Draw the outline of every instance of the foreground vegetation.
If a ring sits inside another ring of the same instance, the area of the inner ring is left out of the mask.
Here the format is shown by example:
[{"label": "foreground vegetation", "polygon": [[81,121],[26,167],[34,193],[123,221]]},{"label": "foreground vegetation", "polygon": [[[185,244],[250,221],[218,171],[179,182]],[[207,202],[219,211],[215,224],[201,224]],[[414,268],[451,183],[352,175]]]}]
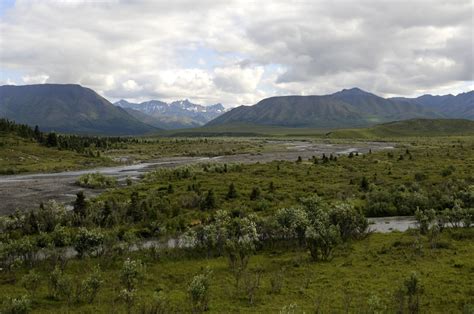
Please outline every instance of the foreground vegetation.
[{"label": "foreground vegetation", "polygon": [[[79,192],[71,210],[52,200],[31,211],[20,211],[0,218],[0,277],[1,313],[60,312],[110,313],[255,312],[307,313],[346,312],[380,313],[457,312],[472,313],[474,305],[474,228],[474,139],[467,135],[454,138],[404,138],[395,149],[364,154],[354,151],[346,155],[328,155],[252,164],[203,164],[164,169],[148,173],[137,182],[129,180],[123,185],[104,175],[92,173],[79,177],[76,184],[87,189],[103,189],[99,196],[88,200],[85,192]],[[22,149],[31,145],[37,150],[106,162],[108,156],[138,158],[169,155],[191,156],[263,151],[267,148],[256,141],[232,139],[153,139],[125,140],[93,154],[47,146],[16,134],[17,146]],[[375,234],[369,232],[366,216],[415,215],[418,228],[403,233]]]},{"label": "foreground vegetation", "polygon": [[[18,269],[13,275],[2,273],[0,291],[5,301],[4,310],[8,307],[9,298],[23,296],[24,305],[39,313],[52,311],[71,312],[125,312],[129,306],[131,311],[142,313],[201,312],[203,303],[212,312],[279,312],[287,313],[320,312],[358,312],[375,313],[400,311],[415,313],[419,310],[424,313],[472,312],[474,301],[473,291],[474,251],[472,229],[444,231],[434,247],[429,239],[415,232],[384,234],[373,234],[362,240],[345,244],[336,249],[332,261],[313,263],[305,252],[292,246],[268,248],[251,257],[247,269],[237,290],[227,257],[214,257],[204,258],[185,250],[170,250],[158,251],[151,249],[133,253],[122,252],[117,254],[64,262],[54,271],[56,264],[53,259],[35,264],[34,270]],[[133,278],[133,299],[124,299],[123,290],[125,273]],[[415,290],[409,290],[413,285],[412,273],[415,272]],[[139,264],[127,264],[127,258]],[[209,278],[203,277],[210,271]]]}]

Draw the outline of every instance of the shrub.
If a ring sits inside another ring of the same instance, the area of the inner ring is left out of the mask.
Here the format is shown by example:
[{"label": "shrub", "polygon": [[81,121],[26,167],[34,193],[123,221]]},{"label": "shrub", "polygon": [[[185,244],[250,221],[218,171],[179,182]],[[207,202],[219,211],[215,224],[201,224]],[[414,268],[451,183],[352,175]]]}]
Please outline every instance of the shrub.
[{"label": "shrub", "polygon": [[85,228],[80,228],[79,231],[74,240],[73,245],[75,249],[78,253],[79,258],[82,258],[85,254],[90,254],[99,248],[102,244],[104,240],[103,234],[98,231],[93,230],[89,230]]},{"label": "shrub", "polygon": [[92,272],[87,278],[82,281],[81,286],[80,297],[84,299],[87,303],[92,304],[97,295],[103,283],[101,276],[99,267],[95,267]]},{"label": "shrub", "polygon": [[305,231],[307,226],[309,222],[307,214],[302,208],[284,208],[278,210],[275,215],[276,220],[278,225],[278,234],[284,239],[288,239],[297,238],[301,244],[303,243],[305,236]]},{"label": "shrub", "polygon": [[60,299],[65,298],[69,301],[72,295],[72,283],[70,278],[65,275],[59,266],[56,266],[54,270],[51,273],[49,277],[49,288],[50,296],[55,299]]},{"label": "shrub", "polygon": [[225,242],[224,250],[228,259],[229,267],[235,279],[236,290],[238,290],[241,277],[247,268],[250,257],[254,254],[259,237],[255,220],[253,216],[251,216],[242,218],[236,217],[231,220],[230,221],[227,228],[227,239]]},{"label": "shrub", "polygon": [[120,271],[120,281],[124,289],[121,290],[119,297],[125,302],[128,313],[131,313],[132,308],[136,298],[136,289],[140,279],[142,278],[144,271],[143,265],[140,260],[134,260],[126,259]]},{"label": "shrub", "polygon": [[0,312],[6,314],[26,314],[30,312],[31,308],[31,300],[26,296],[22,296],[20,297],[13,297],[5,298],[3,302],[2,303],[2,307]]},{"label": "shrub", "polygon": [[270,278],[270,293],[275,294],[279,294],[281,291],[283,285],[284,279],[284,274],[283,269],[272,274]]},{"label": "shrub", "polygon": [[106,188],[115,186],[117,184],[117,180],[116,179],[112,177],[108,177],[102,174],[98,173],[87,173],[89,174],[85,174],[78,178],[76,182],[76,184],[82,187],[91,188]]},{"label": "shrub", "polygon": [[39,274],[35,271],[34,270],[30,270],[28,274],[24,275],[21,280],[22,285],[27,291],[30,296],[34,297],[36,292],[39,287],[41,283],[41,278]]},{"label": "shrub", "polygon": [[436,214],[434,210],[433,209],[429,210],[423,210],[417,209],[415,212],[415,218],[417,222],[417,224],[421,234],[427,234],[429,230],[430,226],[433,222],[436,216]]},{"label": "shrub", "polygon": [[208,267],[204,272],[198,275],[194,276],[188,287],[187,291],[190,299],[193,313],[200,313],[208,310],[209,297],[210,277],[212,273]]}]

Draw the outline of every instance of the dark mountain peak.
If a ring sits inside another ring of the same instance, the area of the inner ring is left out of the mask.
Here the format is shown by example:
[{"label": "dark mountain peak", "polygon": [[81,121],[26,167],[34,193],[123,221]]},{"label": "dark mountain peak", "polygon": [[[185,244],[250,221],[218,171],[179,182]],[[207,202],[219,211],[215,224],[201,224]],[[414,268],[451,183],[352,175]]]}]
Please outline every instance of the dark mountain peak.
[{"label": "dark mountain peak", "polygon": [[54,130],[59,132],[76,133],[123,135],[142,134],[154,131],[156,129],[139,121],[121,109],[112,105],[111,103],[91,89],[75,84],[38,84],[34,85],[12,86],[0,87],[0,116],[8,118],[20,123],[32,125],[38,125],[45,130]]},{"label": "dark mountain peak", "polygon": [[210,105],[207,107],[208,111],[212,111],[221,112],[225,111],[225,107],[220,103],[217,103],[213,105]]},{"label": "dark mountain peak", "polygon": [[114,105],[122,107],[124,107],[128,105],[132,105],[133,104],[128,101],[123,99],[120,99],[120,100],[114,103]]},{"label": "dark mountain peak", "polygon": [[354,95],[374,95],[357,87],[353,87],[353,88],[348,89],[344,89],[341,91],[334,94]]}]

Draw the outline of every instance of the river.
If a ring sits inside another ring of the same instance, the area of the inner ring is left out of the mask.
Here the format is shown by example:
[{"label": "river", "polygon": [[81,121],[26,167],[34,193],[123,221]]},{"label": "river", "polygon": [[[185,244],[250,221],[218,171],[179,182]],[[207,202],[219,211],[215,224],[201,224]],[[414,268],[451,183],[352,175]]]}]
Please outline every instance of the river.
[{"label": "river", "polygon": [[240,154],[211,157],[167,157],[135,164],[75,171],[69,171],[53,173],[44,173],[0,176],[0,215],[10,214],[16,209],[30,209],[38,206],[42,202],[52,199],[66,203],[73,201],[76,193],[82,190],[89,197],[99,194],[101,190],[84,189],[74,184],[77,179],[83,174],[97,172],[109,176],[116,177],[121,183],[127,178],[138,179],[142,174],[160,167],[173,167],[190,164],[205,163],[245,163],[268,162],[275,160],[284,160],[295,161],[300,156],[305,159],[324,154],[344,155],[353,152],[364,153],[395,148],[392,143],[380,142],[358,142],[346,144],[338,144],[316,143],[308,141],[273,141],[276,147],[275,151],[268,151],[264,153],[252,154]]}]

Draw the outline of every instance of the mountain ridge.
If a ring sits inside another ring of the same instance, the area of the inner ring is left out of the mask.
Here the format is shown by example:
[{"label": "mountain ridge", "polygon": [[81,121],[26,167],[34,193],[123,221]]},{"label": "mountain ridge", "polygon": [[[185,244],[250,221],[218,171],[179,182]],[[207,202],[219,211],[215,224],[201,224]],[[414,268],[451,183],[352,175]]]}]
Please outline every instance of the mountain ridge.
[{"label": "mountain ridge", "polygon": [[136,135],[154,132],[158,129],[139,121],[124,110],[115,106],[91,89],[83,87],[77,84],[36,84],[19,86],[11,85],[0,86],[0,116],[13,120],[18,123],[27,124],[31,126],[39,125],[42,130],[69,133],[111,135]]},{"label": "mountain ridge", "polygon": [[123,108],[129,113],[141,121],[150,123],[155,126],[160,128],[167,129],[188,128],[197,127],[205,124],[226,111],[223,105],[219,103],[207,106],[192,103],[187,99],[174,101],[169,103],[157,100],[151,100],[139,103],[132,103],[122,99],[114,103],[114,105]]},{"label": "mountain ridge", "polygon": [[474,96],[473,92],[464,93],[454,97],[450,102],[451,114],[447,114],[445,107],[442,111],[440,107],[430,106],[430,101],[423,101],[417,98],[384,98],[357,88],[350,88],[328,95],[317,95],[299,96],[295,95],[285,96],[277,96],[266,98],[251,106],[239,106],[225,113],[205,125],[211,126],[232,123],[247,123],[288,127],[307,127],[326,128],[361,127],[386,122],[419,118],[474,118],[474,116],[467,116],[463,113],[474,111]]}]

